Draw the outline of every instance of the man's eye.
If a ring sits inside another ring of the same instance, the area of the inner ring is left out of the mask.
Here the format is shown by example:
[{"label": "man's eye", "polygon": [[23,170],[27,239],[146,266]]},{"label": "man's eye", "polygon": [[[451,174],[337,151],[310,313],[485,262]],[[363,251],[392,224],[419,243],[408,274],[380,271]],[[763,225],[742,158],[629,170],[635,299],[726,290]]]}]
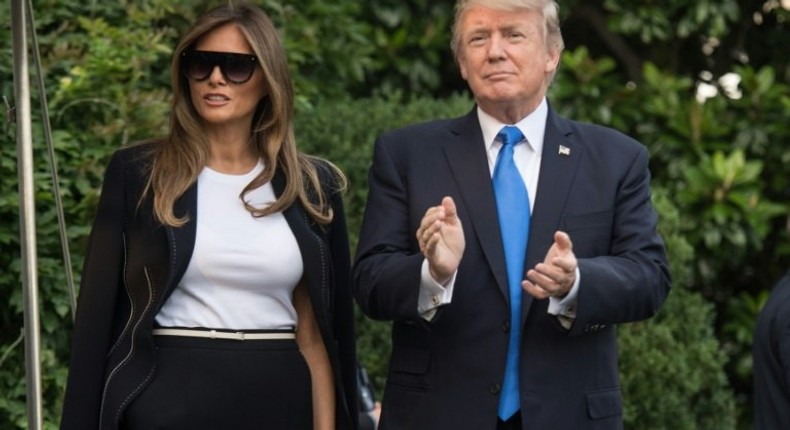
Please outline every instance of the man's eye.
[{"label": "man's eye", "polygon": [[485,37],[481,36],[474,36],[469,39],[469,44],[475,46],[482,45],[485,41]]}]

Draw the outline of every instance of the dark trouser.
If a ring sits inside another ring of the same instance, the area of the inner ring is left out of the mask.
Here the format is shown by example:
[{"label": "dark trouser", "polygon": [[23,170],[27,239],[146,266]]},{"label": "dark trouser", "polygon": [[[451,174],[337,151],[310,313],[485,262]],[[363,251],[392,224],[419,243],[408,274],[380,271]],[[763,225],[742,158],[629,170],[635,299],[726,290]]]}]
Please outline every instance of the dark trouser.
[{"label": "dark trouser", "polygon": [[522,430],[521,414],[520,411],[514,415],[506,421],[502,421],[501,419],[497,418],[497,430]]},{"label": "dark trouser", "polygon": [[123,430],[216,430],[253,429],[312,430],[312,406],[311,383],[309,369],[294,340],[228,340],[167,336],[154,336],[157,347],[157,371],[153,380],[126,410],[122,426]]}]

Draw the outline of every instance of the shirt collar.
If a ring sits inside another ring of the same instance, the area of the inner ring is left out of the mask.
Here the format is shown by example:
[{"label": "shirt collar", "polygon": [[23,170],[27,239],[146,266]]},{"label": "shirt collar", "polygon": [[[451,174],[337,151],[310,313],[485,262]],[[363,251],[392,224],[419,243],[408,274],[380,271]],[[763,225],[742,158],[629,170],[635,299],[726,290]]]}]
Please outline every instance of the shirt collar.
[{"label": "shirt collar", "polygon": [[502,128],[507,125],[515,125],[523,134],[527,140],[528,144],[537,155],[541,155],[543,147],[548,111],[548,105],[545,96],[538,107],[530,114],[523,118],[515,124],[505,124],[501,122],[485,112],[478,106],[477,111],[478,118],[487,150],[491,149],[492,145],[500,143],[495,140],[497,135]]}]

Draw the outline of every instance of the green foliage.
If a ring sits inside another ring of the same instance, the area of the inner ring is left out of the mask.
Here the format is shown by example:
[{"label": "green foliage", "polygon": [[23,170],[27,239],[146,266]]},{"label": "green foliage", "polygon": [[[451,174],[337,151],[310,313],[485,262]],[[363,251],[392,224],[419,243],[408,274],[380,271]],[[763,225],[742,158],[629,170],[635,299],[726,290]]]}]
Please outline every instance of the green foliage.
[{"label": "green foliage", "polygon": [[754,325],[758,315],[765,304],[770,294],[770,290],[763,290],[754,295],[745,291],[729,299],[725,309],[726,315],[726,321],[723,325],[723,333],[728,336],[725,341],[725,347],[733,356],[734,368],[737,375],[742,378],[750,378],[752,369],[752,360],[751,351],[754,332]]},{"label": "green foliage", "polygon": [[550,90],[552,101],[574,100],[574,103],[554,103],[554,107],[559,109],[563,114],[570,118],[577,118],[596,123],[610,124],[617,119],[613,117],[613,111],[622,97],[628,97],[628,93],[633,91],[626,87],[615,89],[619,86],[617,78],[613,73],[616,64],[610,59],[595,60],[589,56],[589,52],[585,47],[581,47],[574,51],[565,51],[562,55],[558,74]]},{"label": "green foliage", "polygon": [[[71,309],[63,266],[57,219],[54,208],[47,153],[41,148],[34,148],[35,167],[36,209],[37,216],[35,226],[36,237],[41,337],[42,381],[47,428],[54,430],[66,377],[65,359],[69,344],[68,330],[71,319]],[[25,422],[25,364],[24,345],[21,341],[23,308],[17,198],[15,194],[0,200],[0,219],[5,227],[2,232],[0,264],[7,269],[0,273],[0,296],[8,298],[0,314],[0,390],[3,394],[0,400],[0,429],[22,428],[21,424]],[[79,146],[68,146],[67,142],[56,142],[59,167],[63,167],[61,180],[67,221],[76,223],[67,231],[72,246],[86,234],[86,208],[80,209],[80,198],[73,191],[79,189],[78,183],[85,181],[89,176],[62,174],[75,171],[74,166],[82,162]],[[16,159],[11,145],[2,145],[1,149],[3,161],[0,176],[0,185],[5,190],[16,190],[18,185],[15,168],[10,165]],[[91,182],[98,184],[99,178],[95,176]],[[36,139],[41,141],[37,128]]]},{"label": "green foliage", "polygon": [[308,105],[317,98],[368,97],[372,95],[400,93],[403,98],[425,91],[438,91],[454,67],[450,58],[448,29],[452,15],[452,3],[448,1],[416,0],[406,3],[395,0],[382,0],[374,2],[347,1],[329,2],[319,0],[297,1],[266,0],[261,3],[281,29],[301,103]]},{"label": "green foliage", "polygon": [[[663,188],[655,188],[653,201],[660,216],[660,231],[665,240],[673,276],[673,290],[656,316],[650,320],[620,326],[618,330],[619,339],[621,380],[624,396],[624,420],[626,429],[734,429],[736,421],[735,401],[724,370],[727,357],[722,350],[713,330],[714,309],[700,294],[689,290],[693,277],[688,265],[696,257],[693,249],[681,233],[682,215],[671,201],[668,193]],[[660,395],[655,395],[659,386]]]},{"label": "green foliage", "polygon": [[686,38],[696,32],[702,32],[713,37],[723,36],[740,15],[738,2],[734,0],[715,0],[697,1],[690,5],[686,0],[674,0],[644,4],[644,2],[627,2],[616,0],[605,0],[604,7],[611,14],[610,27],[616,29],[625,34],[631,34],[638,35],[640,40],[646,44],[657,41],[665,41],[675,38]]},{"label": "green foliage", "polygon": [[407,3],[400,0],[381,0],[374,2],[365,2],[364,13],[372,18],[372,35],[370,41],[376,53],[373,65],[365,81],[366,85],[376,88],[376,92],[386,94],[402,91],[413,94],[419,94],[439,89],[443,79],[456,74],[449,49],[450,43],[450,28],[453,15],[452,3],[432,0],[413,0]]},{"label": "green foliage", "polygon": [[[363,81],[366,73],[372,67],[374,50],[369,41],[370,27],[360,19],[360,4],[356,2],[326,2],[317,0],[301,1],[286,1],[266,0],[261,6],[270,13],[272,19],[280,28],[291,68],[294,73],[296,87],[303,103],[307,103],[320,94],[336,97],[344,97],[349,90]],[[354,61],[343,61],[352,55]]]},{"label": "green foliage", "polygon": [[688,233],[692,242],[703,244],[707,248],[718,253],[712,256],[714,261],[741,261],[748,250],[760,247],[762,240],[770,230],[770,225],[767,221],[786,212],[785,205],[760,199],[761,194],[759,178],[762,171],[762,163],[758,161],[746,162],[743,150],[736,149],[729,156],[717,150],[712,156],[704,156],[696,166],[689,166],[683,173],[686,187],[679,191],[677,198],[682,205],[700,216],[692,221]]},{"label": "green foliage", "polygon": [[472,103],[468,96],[458,95],[443,100],[417,99],[407,103],[399,95],[393,95],[388,98],[372,98],[355,100],[335,101],[324,100],[297,112],[296,133],[302,151],[326,158],[338,165],[346,174],[349,180],[349,189],[345,197],[352,249],[355,245],[367,194],[367,172],[372,156],[373,143],[376,137],[386,130],[434,118],[461,116],[472,108]]},{"label": "green foliage", "polygon": [[736,421],[735,402],[724,369],[725,355],[720,348],[712,330],[713,308],[697,293],[689,292],[685,287],[676,286],[657,316],[645,322],[624,325],[619,328],[620,362],[621,376],[624,395],[624,419],[626,428],[639,429],[734,429]]},{"label": "green foliage", "polygon": [[[124,145],[148,135],[163,133],[168,106],[167,91],[160,87],[154,88],[148,79],[157,61],[165,61],[170,55],[170,48],[162,42],[167,31],[152,32],[143,26],[127,28],[114,27],[101,18],[92,19],[80,18],[80,28],[88,34],[84,46],[72,46],[84,52],[80,55],[81,61],[68,70],[68,74],[60,78],[51,102],[55,122],[66,124],[65,129],[80,134],[86,129],[91,131],[91,138],[104,140],[105,144]],[[142,22],[146,18],[136,18]],[[131,18],[138,14],[131,13]]]}]

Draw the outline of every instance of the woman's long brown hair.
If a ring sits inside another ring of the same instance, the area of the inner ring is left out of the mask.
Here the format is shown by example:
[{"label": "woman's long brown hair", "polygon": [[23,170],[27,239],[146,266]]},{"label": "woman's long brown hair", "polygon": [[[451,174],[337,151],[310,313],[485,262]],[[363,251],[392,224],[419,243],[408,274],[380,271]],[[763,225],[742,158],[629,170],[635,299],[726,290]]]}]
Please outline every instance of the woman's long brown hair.
[{"label": "woman's long brown hair", "polygon": [[[181,227],[189,217],[177,217],[173,210],[174,203],[195,181],[209,159],[209,144],[191,99],[188,80],[181,72],[181,53],[190,48],[204,35],[221,26],[232,23],[240,29],[257,56],[264,76],[265,95],[258,104],[252,123],[250,142],[265,164],[264,170],[247,185],[240,196],[245,206],[254,216],[259,217],[284,210],[298,198],[316,223],[327,224],[333,219],[331,204],[322,189],[314,158],[298,151],[293,128],[294,93],[285,53],[277,31],[268,17],[257,7],[247,4],[218,6],[203,15],[184,36],[174,52],[171,67],[173,100],[169,135],[155,144],[148,183],[144,195],[153,192],[154,217],[162,224]],[[285,178],[285,189],[276,201],[263,208],[250,206],[244,198],[247,193],[270,181],[279,168]],[[337,185],[337,192],[345,188],[345,178],[337,168],[327,162]]]}]

